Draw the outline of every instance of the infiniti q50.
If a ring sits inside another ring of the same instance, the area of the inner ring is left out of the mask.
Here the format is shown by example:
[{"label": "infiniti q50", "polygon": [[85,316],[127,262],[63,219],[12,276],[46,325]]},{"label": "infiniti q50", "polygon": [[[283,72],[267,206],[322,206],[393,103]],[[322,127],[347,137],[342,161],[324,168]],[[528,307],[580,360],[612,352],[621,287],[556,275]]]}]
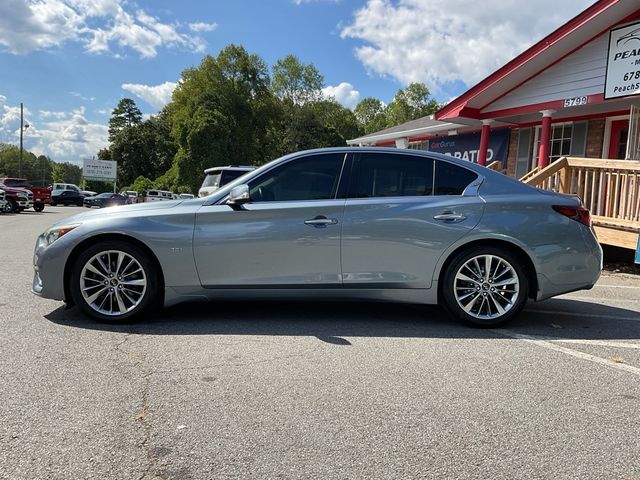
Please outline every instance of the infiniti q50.
[{"label": "infiniti q50", "polygon": [[87,314],[101,321],[121,321],[140,316],[155,306],[202,300],[277,298],[286,299],[343,298],[433,304],[440,303],[451,315],[475,325],[494,326],[509,320],[521,311],[528,299],[538,301],[570,291],[591,288],[600,276],[602,251],[590,227],[590,215],[575,198],[535,189],[494,171],[454,158],[427,152],[379,148],[336,148],[301,152],[282,157],[251,172],[205,198],[114,207],[67,218],[39,236],[35,250],[33,292],[40,296],[75,304]]}]

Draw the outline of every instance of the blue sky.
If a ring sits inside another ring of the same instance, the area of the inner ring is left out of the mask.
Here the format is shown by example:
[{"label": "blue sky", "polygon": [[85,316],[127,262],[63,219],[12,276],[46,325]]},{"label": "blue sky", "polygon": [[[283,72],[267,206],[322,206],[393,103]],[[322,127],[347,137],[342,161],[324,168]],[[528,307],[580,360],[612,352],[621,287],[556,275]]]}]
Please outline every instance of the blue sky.
[{"label": "blue sky", "polygon": [[135,99],[144,114],[153,114],[168,100],[182,69],[198,64],[204,54],[214,54],[229,43],[242,44],[249,52],[258,54],[270,65],[290,52],[305,62],[313,62],[325,77],[325,93],[351,108],[361,99],[371,95],[389,103],[397,90],[412,81],[424,81],[440,101],[450,100],[588,6],[590,0],[564,0],[560,3],[550,0],[485,0],[481,2],[466,0],[232,0],[223,1],[173,0],[0,0],[0,141],[16,143],[19,120],[17,106],[24,101],[30,126],[24,144],[33,151],[50,155],[54,160],[80,162],[106,144],[106,124],[111,110],[124,95]]}]

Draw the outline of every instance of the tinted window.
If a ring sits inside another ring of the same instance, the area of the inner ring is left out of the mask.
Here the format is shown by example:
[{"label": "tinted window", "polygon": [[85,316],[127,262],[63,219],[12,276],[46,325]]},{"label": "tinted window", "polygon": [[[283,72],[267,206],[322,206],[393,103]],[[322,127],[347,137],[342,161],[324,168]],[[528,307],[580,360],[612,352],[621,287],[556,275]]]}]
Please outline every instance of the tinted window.
[{"label": "tinted window", "polygon": [[7,186],[12,187],[27,187],[29,186],[29,182],[23,180],[11,179],[7,179],[5,182]]},{"label": "tinted window", "polygon": [[249,172],[246,171],[230,170],[224,170],[221,175],[220,186],[225,185],[245,174]]},{"label": "tinted window", "polygon": [[97,196],[97,197],[102,198],[110,198],[112,194],[110,193],[102,193],[98,195]]},{"label": "tinted window", "polygon": [[341,153],[314,155],[293,160],[270,171],[249,183],[251,200],[255,202],[274,201],[317,200],[333,198],[336,190],[340,172],[345,154]]},{"label": "tinted window", "polygon": [[397,196],[423,196],[432,194],[433,180],[433,160],[428,158],[408,155],[390,154],[369,154],[361,154],[355,179],[350,188],[350,198],[390,197]]},{"label": "tinted window", "polygon": [[466,187],[477,178],[477,174],[465,168],[443,161],[436,161],[435,195],[462,195]]}]

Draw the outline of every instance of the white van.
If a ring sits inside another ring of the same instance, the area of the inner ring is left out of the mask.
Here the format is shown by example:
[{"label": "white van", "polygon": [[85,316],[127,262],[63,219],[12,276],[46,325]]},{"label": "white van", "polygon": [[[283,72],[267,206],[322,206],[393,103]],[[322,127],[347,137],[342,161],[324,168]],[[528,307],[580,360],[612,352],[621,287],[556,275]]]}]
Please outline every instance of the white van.
[{"label": "white van", "polygon": [[146,197],[145,201],[149,202],[150,201],[159,201],[174,200],[176,197],[173,192],[160,190],[151,189],[146,191]]},{"label": "white van", "polygon": [[255,169],[257,167],[249,166],[224,166],[222,167],[214,167],[204,170],[205,178],[201,187],[198,193],[200,197],[205,197],[211,194],[224,185]]}]

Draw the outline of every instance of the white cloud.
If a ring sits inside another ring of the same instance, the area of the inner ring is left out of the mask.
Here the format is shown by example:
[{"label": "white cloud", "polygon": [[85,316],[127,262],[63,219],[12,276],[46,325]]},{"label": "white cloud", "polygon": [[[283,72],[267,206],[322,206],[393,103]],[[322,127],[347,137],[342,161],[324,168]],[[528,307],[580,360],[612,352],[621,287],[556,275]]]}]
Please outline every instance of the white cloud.
[{"label": "white cloud", "polygon": [[357,105],[360,97],[360,92],[353,87],[350,83],[343,82],[336,86],[328,86],[322,89],[322,93],[325,98],[332,98],[345,107],[352,109]]},{"label": "white cloud", "polygon": [[[47,155],[58,161],[69,161],[80,163],[82,159],[96,154],[99,149],[108,145],[108,129],[106,125],[92,122],[85,117],[85,107],[80,107],[69,112],[55,112],[39,111],[42,121],[36,121],[31,117],[31,113],[26,107],[24,111],[25,121],[30,126],[24,132],[24,147],[37,155],[42,154]],[[20,117],[20,107],[7,105],[3,96],[0,100],[0,142],[15,144],[19,143]]]},{"label": "white cloud", "polygon": [[393,77],[401,83],[424,82],[437,93],[448,83],[460,81],[469,86],[474,84],[591,4],[594,0],[539,0],[534,2],[518,0],[486,0],[482,1],[460,0],[368,0],[367,4],[355,12],[352,24],[342,27],[341,36],[363,41],[355,50],[356,55],[369,71],[376,74]]},{"label": "white cloud", "polygon": [[192,51],[202,52],[206,45],[200,37],[180,32],[177,24],[164,23],[140,9],[133,13],[124,8],[130,4],[123,0],[2,0],[0,4],[0,46],[12,53],[20,54],[39,49],[45,49],[59,46],[68,41],[81,42],[89,53],[111,53],[118,58],[121,54],[113,52],[114,48],[134,50],[142,57],[155,57],[159,47],[179,47]]},{"label": "white cloud", "polygon": [[197,23],[189,23],[189,27],[191,31],[198,32],[209,32],[213,31],[218,28],[218,24],[216,23],[195,22]]},{"label": "white cloud", "polygon": [[130,92],[137,96],[155,108],[159,110],[171,101],[173,91],[177,85],[177,83],[168,81],[158,85],[152,86],[141,84],[136,84],[126,83],[121,85],[121,88]]},{"label": "white cloud", "polygon": [[313,3],[318,3],[322,2],[331,3],[338,3],[342,0],[292,0],[295,5],[299,5]]}]

